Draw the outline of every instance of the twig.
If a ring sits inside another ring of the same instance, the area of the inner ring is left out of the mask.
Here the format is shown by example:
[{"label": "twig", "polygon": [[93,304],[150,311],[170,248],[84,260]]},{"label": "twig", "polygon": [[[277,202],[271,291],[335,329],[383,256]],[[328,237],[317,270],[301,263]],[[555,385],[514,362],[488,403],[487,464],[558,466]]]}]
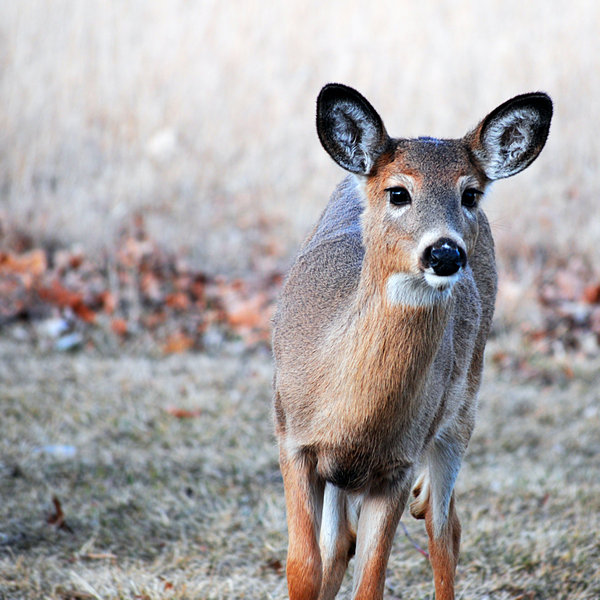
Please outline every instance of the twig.
[{"label": "twig", "polygon": [[429,556],[428,552],[419,546],[409,533],[405,525],[401,520],[400,523],[404,531],[405,535],[412,544],[414,548],[426,558],[429,560]]},{"label": "twig", "polygon": [[79,558],[87,560],[105,560],[116,561],[118,557],[114,554],[110,553],[87,553],[85,554],[79,555]]}]

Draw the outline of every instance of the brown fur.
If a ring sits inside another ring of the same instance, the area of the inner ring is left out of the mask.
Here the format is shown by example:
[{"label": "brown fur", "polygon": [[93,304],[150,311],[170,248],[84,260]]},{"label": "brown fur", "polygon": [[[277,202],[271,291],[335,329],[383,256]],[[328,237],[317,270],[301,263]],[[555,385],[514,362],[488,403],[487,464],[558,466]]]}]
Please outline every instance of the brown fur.
[{"label": "brown fur", "polygon": [[454,600],[455,596],[454,589],[455,572],[459,557],[461,526],[455,508],[454,493],[451,498],[448,519],[443,536],[435,538],[431,507],[428,505],[425,517],[426,528],[429,538],[429,554],[434,576],[434,582],[436,594],[436,600]]},{"label": "brown fur", "polygon": [[314,533],[316,529],[315,518],[318,501],[312,489],[307,484],[315,477],[311,475],[311,465],[305,460],[300,468],[291,468],[286,456],[282,451],[280,463],[286,490],[286,501],[288,508],[288,526],[289,534],[303,541],[290,549],[286,568],[290,597],[300,600],[311,600],[318,596],[322,579],[320,554],[318,547],[318,541]]},{"label": "brown fur", "polygon": [[[336,161],[359,176],[342,181],[320,220],[303,245],[284,286],[274,323],[275,387],[275,417],[288,510],[289,548],[287,574],[291,600],[334,598],[356,540],[356,559],[353,598],[375,599],[383,596],[385,571],[394,533],[419,468],[424,468],[410,511],[426,521],[437,599],[454,599],[454,574],[459,554],[460,526],[451,489],[473,428],[485,344],[492,319],[496,287],[493,241],[487,219],[480,207],[461,207],[461,195],[467,187],[483,192],[490,179],[487,175],[488,162],[495,175],[519,170],[519,148],[495,148],[503,127],[513,127],[516,144],[537,113],[538,94],[528,106],[525,96],[519,97],[513,113],[510,102],[497,109],[475,131],[461,140],[390,140],[377,113],[363,97],[342,85],[324,87],[318,101],[320,140]],[[450,294],[442,294],[424,277],[422,251],[431,236],[451,239],[463,248],[468,260]],[[324,486],[335,485],[346,500],[319,542]],[[388,188],[406,186],[412,198],[409,208],[392,207]],[[530,136],[535,147],[523,153],[525,167],[536,157],[547,133],[537,131]],[[358,522],[351,525],[348,512],[352,498],[357,498]],[[399,273],[398,302],[389,290]],[[494,130],[487,137],[487,122]]]}]

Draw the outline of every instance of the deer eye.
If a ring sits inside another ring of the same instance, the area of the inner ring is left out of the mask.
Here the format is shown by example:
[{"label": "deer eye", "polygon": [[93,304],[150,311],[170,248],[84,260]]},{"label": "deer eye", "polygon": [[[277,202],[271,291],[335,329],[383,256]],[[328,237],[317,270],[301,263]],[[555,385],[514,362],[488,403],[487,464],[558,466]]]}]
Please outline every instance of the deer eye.
[{"label": "deer eye", "polygon": [[406,188],[402,187],[393,187],[385,190],[389,195],[389,200],[391,204],[398,206],[405,206],[411,204],[411,198],[410,194]]},{"label": "deer eye", "polygon": [[461,200],[462,205],[468,208],[473,208],[477,206],[478,200],[480,195],[483,193],[473,188],[468,188],[463,192]]}]

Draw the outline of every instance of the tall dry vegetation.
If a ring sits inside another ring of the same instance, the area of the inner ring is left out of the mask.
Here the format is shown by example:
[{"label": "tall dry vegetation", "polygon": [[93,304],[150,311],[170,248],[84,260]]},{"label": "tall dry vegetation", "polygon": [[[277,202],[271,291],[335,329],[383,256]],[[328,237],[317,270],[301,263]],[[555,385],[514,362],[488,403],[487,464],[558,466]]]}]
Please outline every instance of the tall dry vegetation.
[{"label": "tall dry vegetation", "polygon": [[[93,249],[113,243],[116,230],[137,213],[144,213],[150,233],[169,248],[184,248],[206,271],[240,272],[252,266],[251,256],[261,252],[270,234],[285,261],[316,217],[341,174],[320,148],[314,130],[314,99],[323,82],[342,81],[363,90],[384,117],[393,135],[459,136],[498,103],[517,93],[540,89],[552,94],[556,110],[549,142],[540,161],[519,178],[499,184],[486,204],[504,261],[523,255],[530,262],[539,248],[566,255],[574,251],[596,260],[600,224],[595,217],[599,185],[600,59],[600,8],[591,1],[411,2],[388,1],[373,3],[305,0],[293,2],[168,2],[133,0],[126,2],[4,2],[0,7],[0,179],[2,224],[23,226],[40,241],[52,239]],[[533,278],[526,266],[522,273],[524,286]]]}]

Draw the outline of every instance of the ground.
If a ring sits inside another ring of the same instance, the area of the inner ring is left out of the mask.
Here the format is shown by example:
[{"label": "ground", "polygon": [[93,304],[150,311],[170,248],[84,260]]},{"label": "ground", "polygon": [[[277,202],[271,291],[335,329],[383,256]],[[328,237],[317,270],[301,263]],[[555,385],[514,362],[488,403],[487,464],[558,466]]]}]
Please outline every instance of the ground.
[{"label": "ground", "polygon": [[[164,358],[140,353],[105,355],[92,351],[71,353],[44,350],[7,336],[0,343],[1,394],[3,402],[0,478],[0,598],[140,598],[285,598],[286,534],[284,500],[270,413],[271,356],[264,348],[251,350],[229,343],[217,353],[188,353]],[[600,421],[598,361],[565,362],[552,359],[530,360],[530,369],[503,368],[504,354],[513,351],[509,335],[491,340],[477,426],[456,488],[463,527],[462,555],[458,571],[458,597],[465,599],[591,599],[600,597],[600,499],[597,466]],[[386,597],[404,600],[434,598],[429,564],[399,528],[388,570]],[[402,518],[413,540],[426,546],[424,526],[407,515]],[[59,500],[60,516],[52,498]]]},{"label": "ground", "polygon": [[[458,569],[458,599],[595,600],[600,597],[599,487],[600,421],[600,280],[598,199],[600,195],[600,78],[599,5],[585,0],[515,0],[438,2],[321,0],[253,3],[220,0],[85,2],[39,0],[0,3],[0,600],[285,598],[286,525],[283,492],[270,413],[269,315],[285,270],[343,174],[320,147],[314,127],[315,100],[322,85],[333,80],[356,87],[373,103],[393,136],[461,137],[497,105],[517,94],[543,89],[553,98],[555,110],[548,142],[539,159],[522,174],[497,184],[483,202],[496,240],[500,286],[492,338],[488,348],[478,424],[456,486],[463,527],[462,557]],[[433,599],[430,565],[400,527],[389,564],[386,599]],[[417,545],[426,546],[423,524],[405,516],[403,522]]]}]

